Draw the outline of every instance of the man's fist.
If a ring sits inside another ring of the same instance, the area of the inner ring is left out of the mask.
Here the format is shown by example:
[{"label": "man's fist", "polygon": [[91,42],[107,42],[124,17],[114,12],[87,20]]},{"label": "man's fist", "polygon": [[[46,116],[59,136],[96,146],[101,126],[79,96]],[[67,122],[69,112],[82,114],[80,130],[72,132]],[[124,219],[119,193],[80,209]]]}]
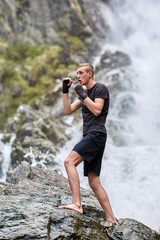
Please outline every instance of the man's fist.
[{"label": "man's fist", "polygon": [[62,83],[63,83],[62,87],[63,93],[68,93],[69,91],[69,89],[72,83],[72,80],[68,78],[65,78]]},{"label": "man's fist", "polygon": [[74,86],[74,89],[79,96],[84,100],[87,96],[87,95],[82,86],[83,85],[77,84]]}]

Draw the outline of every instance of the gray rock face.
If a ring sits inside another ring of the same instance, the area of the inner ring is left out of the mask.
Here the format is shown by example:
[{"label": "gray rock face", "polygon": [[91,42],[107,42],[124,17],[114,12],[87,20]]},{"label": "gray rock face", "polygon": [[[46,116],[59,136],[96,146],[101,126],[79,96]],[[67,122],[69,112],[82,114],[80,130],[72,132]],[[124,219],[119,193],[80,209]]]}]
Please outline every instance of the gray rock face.
[{"label": "gray rock face", "polygon": [[95,197],[91,192],[81,188],[82,202],[84,213],[83,215],[71,210],[66,210],[58,208],[61,205],[71,203],[71,194],[67,179],[61,176],[54,171],[44,169],[36,167],[32,167],[24,161],[19,168],[14,173],[12,177],[12,183],[0,183],[0,239],[12,240],[19,239],[39,239],[44,240],[48,239],[52,240],[61,239],[74,239],[89,240],[93,239],[118,240],[120,239],[125,240],[131,239],[148,240],[160,240],[160,235],[154,231],[140,223],[131,219],[119,219],[118,224],[107,227],[103,220],[104,220],[104,216]]},{"label": "gray rock face", "polygon": [[15,166],[25,160],[31,164],[35,162],[38,162],[42,164],[49,165],[54,165],[54,159],[59,147],[63,145],[65,141],[69,138],[67,136],[61,127],[57,124],[57,120],[52,121],[44,116],[43,112],[36,110],[29,106],[25,105],[21,105],[13,119],[10,119],[7,127],[9,131],[16,131],[16,137],[12,145],[12,151],[11,155],[12,161],[12,166]]},{"label": "gray rock face", "polygon": [[[64,30],[70,34],[74,36],[78,36],[85,44],[90,50],[94,48],[94,53],[100,46],[97,36],[98,38],[98,34],[102,41],[105,37],[105,31],[109,30],[102,16],[99,12],[99,4],[102,2],[97,3],[90,0],[84,1],[75,1],[69,0],[65,1],[59,0],[33,0],[35,1],[29,0],[20,1],[8,0],[4,0],[0,2],[0,12],[1,16],[0,21],[0,36],[3,38],[8,39],[14,42],[17,40],[23,41],[27,41],[38,44],[45,43],[53,44],[58,43],[62,45],[67,48],[67,40],[64,34]],[[92,17],[94,17],[94,21],[90,21]]]},{"label": "gray rock face", "polygon": [[100,82],[104,82],[108,88],[110,93],[110,103],[109,118],[107,121],[107,125],[111,139],[116,146],[122,146],[127,145],[126,138],[123,132],[127,132],[127,128],[129,129],[133,128],[127,126],[126,121],[127,117],[132,115],[136,110],[136,103],[134,95],[137,90],[137,86],[134,80],[135,74],[130,57],[126,54],[122,52],[118,51],[114,52],[106,51],[101,57],[99,62],[96,68],[96,79],[99,79]]}]

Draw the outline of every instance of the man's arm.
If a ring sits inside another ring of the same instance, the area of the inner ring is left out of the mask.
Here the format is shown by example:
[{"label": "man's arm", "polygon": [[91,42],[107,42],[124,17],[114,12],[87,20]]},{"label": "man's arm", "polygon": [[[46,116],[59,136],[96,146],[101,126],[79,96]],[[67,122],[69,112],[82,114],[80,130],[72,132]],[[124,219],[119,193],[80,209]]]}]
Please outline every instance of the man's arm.
[{"label": "man's arm", "polygon": [[101,98],[97,98],[93,101],[88,97],[87,96],[84,100],[84,102],[87,107],[95,116],[99,116],[99,115],[101,112],[104,105],[104,103],[105,99]]},{"label": "man's arm", "polygon": [[76,86],[74,88],[76,92],[84,102],[89,110],[96,116],[100,116],[99,115],[101,112],[104,105],[104,103],[105,99],[101,98],[97,98],[93,101],[89,98],[83,88],[80,84],[76,84]]},{"label": "man's arm", "polygon": [[69,89],[72,84],[72,80],[69,78],[65,78],[62,83],[63,99],[64,112],[66,115],[70,115],[71,114],[75,111],[81,107],[81,101],[78,99],[74,102],[71,104],[68,94],[69,93]]},{"label": "man's arm", "polygon": [[68,94],[63,94],[63,100],[64,112],[66,115],[70,115],[71,114],[75,111],[79,109],[81,106],[81,100],[77,99],[76,101],[71,104],[70,101]]}]

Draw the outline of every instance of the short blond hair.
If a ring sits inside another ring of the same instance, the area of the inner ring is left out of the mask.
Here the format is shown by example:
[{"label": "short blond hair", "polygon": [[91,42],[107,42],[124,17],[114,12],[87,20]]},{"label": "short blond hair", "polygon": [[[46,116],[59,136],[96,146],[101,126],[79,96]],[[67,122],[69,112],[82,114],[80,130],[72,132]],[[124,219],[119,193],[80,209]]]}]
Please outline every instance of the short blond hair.
[{"label": "short blond hair", "polygon": [[79,65],[78,68],[82,67],[86,67],[86,71],[88,72],[91,71],[94,76],[94,67],[89,63],[83,63]]}]

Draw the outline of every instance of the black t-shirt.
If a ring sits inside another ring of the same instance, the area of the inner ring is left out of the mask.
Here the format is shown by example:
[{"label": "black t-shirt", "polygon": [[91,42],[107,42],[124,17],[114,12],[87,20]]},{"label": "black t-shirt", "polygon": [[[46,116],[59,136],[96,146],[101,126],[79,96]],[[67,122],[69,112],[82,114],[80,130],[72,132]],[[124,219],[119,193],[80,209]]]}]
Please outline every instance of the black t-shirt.
[{"label": "black t-shirt", "polygon": [[105,99],[104,105],[101,112],[99,116],[96,117],[87,107],[84,102],[83,100],[82,102],[82,108],[83,126],[83,135],[85,135],[89,132],[94,131],[103,132],[101,133],[106,133],[106,129],[105,125],[106,119],[108,113],[109,107],[109,92],[107,88],[104,84],[100,83],[96,83],[91,89],[87,90],[86,89],[86,93],[91,100],[94,101],[96,97],[97,98],[101,98]]}]

